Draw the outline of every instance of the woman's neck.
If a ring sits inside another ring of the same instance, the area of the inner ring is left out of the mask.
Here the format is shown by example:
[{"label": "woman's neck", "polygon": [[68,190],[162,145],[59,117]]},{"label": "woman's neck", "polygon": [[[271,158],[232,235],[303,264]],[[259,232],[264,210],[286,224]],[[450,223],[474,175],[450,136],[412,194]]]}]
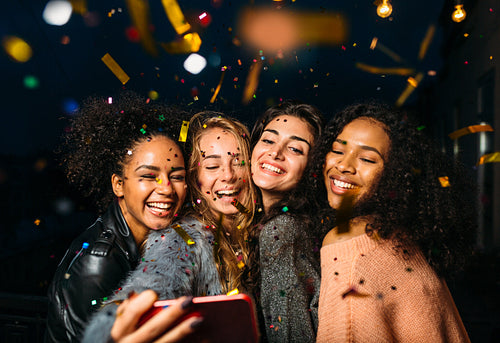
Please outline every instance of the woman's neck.
[{"label": "woman's neck", "polygon": [[368,217],[357,217],[344,222],[338,223],[337,222],[337,226],[330,230],[324,238],[322,246],[330,244],[342,242],[359,236],[365,234],[367,225],[373,221]]},{"label": "woman's neck", "polygon": [[263,208],[264,206],[264,213],[268,213],[271,207],[282,199],[282,195],[273,192],[269,192],[262,190],[261,189]]}]

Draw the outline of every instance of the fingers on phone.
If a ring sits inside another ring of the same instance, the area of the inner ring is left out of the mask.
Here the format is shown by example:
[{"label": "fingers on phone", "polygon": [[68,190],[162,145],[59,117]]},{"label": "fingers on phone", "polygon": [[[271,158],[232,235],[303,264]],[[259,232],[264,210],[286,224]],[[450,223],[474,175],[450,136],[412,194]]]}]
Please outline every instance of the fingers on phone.
[{"label": "fingers on phone", "polygon": [[177,325],[167,332],[157,340],[154,342],[157,343],[174,342],[178,342],[185,338],[195,331],[199,328],[203,321],[203,317],[193,316],[183,321]]},{"label": "fingers on phone", "polygon": [[151,290],[147,290],[139,294],[134,294],[128,299],[123,302],[117,309],[115,322],[112,328],[111,333],[112,338],[116,341],[118,341],[126,335],[129,334],[136,325],[143,314],[152,307],[157,298],[157,294]]}]

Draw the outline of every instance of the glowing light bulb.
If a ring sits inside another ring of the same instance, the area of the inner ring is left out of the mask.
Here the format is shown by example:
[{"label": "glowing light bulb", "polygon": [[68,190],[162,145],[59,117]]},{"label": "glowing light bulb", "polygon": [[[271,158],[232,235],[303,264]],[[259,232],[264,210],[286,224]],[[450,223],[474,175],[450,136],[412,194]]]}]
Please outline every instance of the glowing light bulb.
[{"label": "glowing light bulb", "polygon": [[382,0],[382,1],[377,7],[377,15],[381,17],[381,18],[385,18],[391,15],[392,11],[392,6],[389,0]]},{"label": "glowing light bulb", "polygon": [[462,4],[458,4],[460,5],[455,5],[455,9],[453,13],[452,14],[452,20],[455,22],[460,22],[464,20],[466,16],[466,13],[464,9]]}]

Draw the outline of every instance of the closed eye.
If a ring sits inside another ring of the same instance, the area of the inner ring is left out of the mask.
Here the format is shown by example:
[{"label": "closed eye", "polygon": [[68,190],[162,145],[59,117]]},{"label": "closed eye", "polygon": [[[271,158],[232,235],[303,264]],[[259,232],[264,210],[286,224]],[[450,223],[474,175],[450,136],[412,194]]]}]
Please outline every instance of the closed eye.
[{"label": "closed eye", "polygon": [[292,147],[290,147],[290,150],[294,152],[295,153],[302,155],[304,154],[302,150]]},{"label": "closed eye", "polygon": [[155,179],[156,181],[156,175],[152,174],[145,174],[140,177],[142,178],[151,179]]},{"label": "closed eye", "polygon": [[341,151],[335,150],[331,150],[331,152],[338,155],[342,155],[344,153]]},{"label": "closed eye", "polygon": [[274,142],[274,141],[267,139],[262,139],[261,141],[267,144],[273,144]]},{"label": "closed eye", "polygon": [[371,159],[361,158],[362,161],[368,163],[375,164],[376,162],[377,161],[369,160]]}]

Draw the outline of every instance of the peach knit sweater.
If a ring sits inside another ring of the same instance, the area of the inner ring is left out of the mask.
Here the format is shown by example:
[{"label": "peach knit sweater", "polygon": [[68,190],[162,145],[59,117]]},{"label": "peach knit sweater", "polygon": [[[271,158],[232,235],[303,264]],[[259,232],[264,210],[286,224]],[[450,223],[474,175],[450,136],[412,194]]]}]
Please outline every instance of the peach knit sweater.
[{"label": "peach knit sweater", "polygon": [[321,248],[321,283],[319,305],[319,322],[317,342],[448,342],[470,342],[450,293],[444,281],[440,280],[421,253],[415,249],[408,249],[403,252],[394,248],[390,241],[376,241],[365,234],[346,241],[327,245]]}]

